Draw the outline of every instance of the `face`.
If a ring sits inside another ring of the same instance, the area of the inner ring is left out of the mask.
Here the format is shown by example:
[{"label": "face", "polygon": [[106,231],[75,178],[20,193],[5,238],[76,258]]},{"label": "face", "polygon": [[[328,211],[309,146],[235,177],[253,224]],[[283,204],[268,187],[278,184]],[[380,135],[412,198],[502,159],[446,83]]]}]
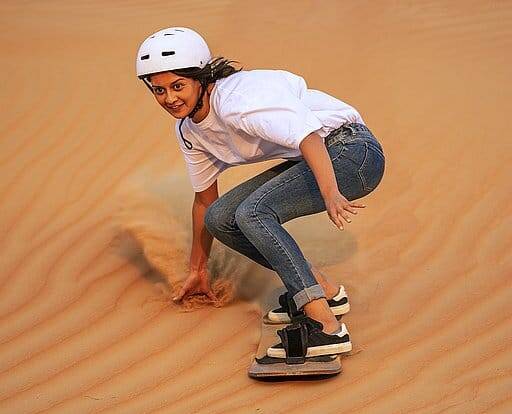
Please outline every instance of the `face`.
[{"label": "face", "polygon": [[200,93],[200,82],[196,80],[179,76],[171,72],[163,72],[157,74],[151,75],[150,80],[155,98],[162,107],[174,117],[178,119],[184,118],[192,111],[196,104]]}]

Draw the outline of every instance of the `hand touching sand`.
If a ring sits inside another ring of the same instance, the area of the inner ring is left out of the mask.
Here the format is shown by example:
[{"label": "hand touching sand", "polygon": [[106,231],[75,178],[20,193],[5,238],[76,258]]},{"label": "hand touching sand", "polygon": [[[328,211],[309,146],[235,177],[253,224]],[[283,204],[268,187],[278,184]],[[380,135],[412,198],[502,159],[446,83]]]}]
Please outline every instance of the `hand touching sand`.
[{"label": "hand touching sand", "polygon": [[209,285],[209,275],[207,271],[198,272],[193,270],[189,275],[177,296],[172,299],[175,301],[181,301],[185,297],[189,295],[198,294],[206,294],[213,302],[218,301],[214,294]]}]

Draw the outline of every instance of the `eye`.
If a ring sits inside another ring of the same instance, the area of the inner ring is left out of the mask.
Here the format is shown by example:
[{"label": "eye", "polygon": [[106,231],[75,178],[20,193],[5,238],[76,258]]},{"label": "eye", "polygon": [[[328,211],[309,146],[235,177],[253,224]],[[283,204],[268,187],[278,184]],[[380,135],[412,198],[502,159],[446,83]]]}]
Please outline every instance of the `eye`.
[{"label": "eye", "polygon": [[160,87],[154,87],[153,89],[155,94],[160,95],[164,93],[164,88]]},{"label": "eye", "polygon": [[182,89],[184,85],[181,83],[176,83],[178,84],[174,84],[173,87],[174,90],[178,91]]}]

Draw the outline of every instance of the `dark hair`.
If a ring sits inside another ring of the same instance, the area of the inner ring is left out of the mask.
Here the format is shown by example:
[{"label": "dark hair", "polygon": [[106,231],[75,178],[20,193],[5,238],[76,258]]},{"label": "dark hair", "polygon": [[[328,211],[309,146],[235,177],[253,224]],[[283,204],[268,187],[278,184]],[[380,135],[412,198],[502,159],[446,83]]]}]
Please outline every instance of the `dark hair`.
[{"label": "dark hair", "polygon": [[172,71],[175,75],[191,78],[200,81],[204,85],[214,82],[219,79],[227,77],[237,72],[241,71],[244,68],[237,69],[230,63],[240,63],[233,60],[229,60],[223,57],[217,57],[207,63],[203,69],[196,67],[173,70]]}]

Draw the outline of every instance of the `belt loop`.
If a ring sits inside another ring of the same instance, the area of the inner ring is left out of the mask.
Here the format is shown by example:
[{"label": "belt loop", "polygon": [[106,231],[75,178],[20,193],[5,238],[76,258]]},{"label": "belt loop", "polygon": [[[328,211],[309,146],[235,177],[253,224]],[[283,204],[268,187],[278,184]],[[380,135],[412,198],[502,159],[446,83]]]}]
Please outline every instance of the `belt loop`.
[{"label": "belt loop", "polygon": [[353,135],[354,135],[356,131],[351,125],[351,123],[344,123],[346,124],[341,125],[345,128],[350,130],[352,136]]}]

